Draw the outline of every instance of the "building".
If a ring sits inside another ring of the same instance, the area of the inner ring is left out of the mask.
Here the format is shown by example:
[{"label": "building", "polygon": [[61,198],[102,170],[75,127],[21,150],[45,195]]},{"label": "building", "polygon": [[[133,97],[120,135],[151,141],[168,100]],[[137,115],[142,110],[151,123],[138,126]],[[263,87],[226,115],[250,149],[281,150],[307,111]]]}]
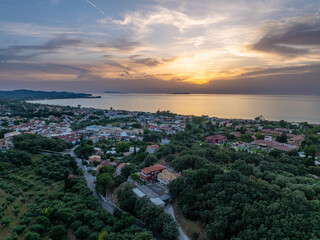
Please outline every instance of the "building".
[{"label": "building", "polygon": [[75,144],[79,142],[80,142],[81,138],[81,136],[77,134],[73,133],[71,134],[62,135],[56,136],[56,137],[70,143]]},{"label": "building", "polygon": [[168,139],[162,138],[161,140],[161,144],[166,145],[170,143],[170,139]]},{"label": "building", "polygon": [[93,144],[95,144],[99,142],[100,140],[99,136],[92,136],[87,139],[91,141],[92,141]]},{"label": "building", "polygon": [[161,198],[157,197],[155,198],[150,198],[150,201],[157,206],[164,208],[166,204]]},{"label": "building", "polygon": [[4,139],[13,138],[11,137],[19,135],[22,133],[15,131],[17,132],[11,132],[4,134]]},{"label": "building", "polygon": [[205,137],[205,141],[209,142],[207,143],[218,144],[222,144],[226,143],[227,139],[227,137],[222,135],[211,135],[213,136],[209,136]]},{"label": "building", "polygon": [[88,160],[89,160],[90,163],[92,163],[96,162],[101,163],[101,157],[98,155],[94,155],[90,156]]},{"label": "building", "polygon": [[87,127],[86,126],[86,130],[90,131],[94,131],[97,132],[101,130],[102,126],[92,125]]},{"label": "building", "polygon": [[130,147],[129,150],[130,153],[133,153],[136,152],[134,151],[139,152],[140,148],[138,147]]},{"label": "building", "polygon": [[157,178],[160,183],[164,185],[168,185],[168,184],[179,176],[179,174],[170,172],[166,169],[164,170],[160,173],[158,174]]},{"label": "building", "polygon": [[110,150],[106,151],[106,154],[110,154],[113,155],[117,154],[117,152],[114,147]]},{"label": "building", "polygon": [[305,136],[303,135],[287,134],[288,143],[292,145],[302,146],[301,145],[304,140],[305,140]]},{"label": "building", "polygon": [[159,147],[158,145],[150,145],[152,146],[148,146],[146,150],[149,154],[153,154],[158,151]]},{"label": "building", "polygon": [[277,131],[269,129],[264,129],[260,132],[264,135],[269,136],[281,136],[282,134],[282,132]]},{"label": "building", "polygon": [[134,187],[133,191],[137,196],[137,197],[141,198],[146,196],[147,195],[140,190],[141,189],[135,188]]},{"label": "building", "polygon": [[5,139],[0,139],[0,151],[6,151],[10,149],[10,146],[7,140]]},{"label": "building", "polygon": [[242,133],[237,131],[235,132],[231,132],[231,134],[235,136],[237,139],[240,138],[241,134]]},{"label": "building", "polygon": [[288,144],[282,143],[275,141],[257,140],[255,140],[254,143],[254,145],[256,145],[262,149],[269,151],[273,149],[275,149],[288,152],[294,150],[298,150],[298,148],[297,146]]},{"label": "building", "polygon": [[118,166],[117,167],[115,172],[116,174],[116,176],[120,176],[121,174],[121,170],[126,166],[131,164],[129,163],[123,163]]},{"label": "building", "polygon": [[105,160],[101,162],[101,164],[97,166],[97,171],[99,174],[99,171],[102,167],[107,166],[112,166],[114,167],[118,165],[118,160],[116,160],[112,162],[109,160]]},{"label": "building", "polygon": [[138,186],[138,187],[133,189],[133,191],[139,199],[140,198],[145,197],[151,201],[151,203],[152,203],[158,206],[163,207],[171,201],[171,198],[166,189],[165,191],[165,188],[158,185],[160,184],[156,183],[155,184],[151,184]]},{"label": "building", "polygon": [[167,168],[159,164],[155,164],[155,165],[148,167],[145,168],[140,171],[139,176],[142,181],[148,182],[156,179],[159,173],[160,173]]}]

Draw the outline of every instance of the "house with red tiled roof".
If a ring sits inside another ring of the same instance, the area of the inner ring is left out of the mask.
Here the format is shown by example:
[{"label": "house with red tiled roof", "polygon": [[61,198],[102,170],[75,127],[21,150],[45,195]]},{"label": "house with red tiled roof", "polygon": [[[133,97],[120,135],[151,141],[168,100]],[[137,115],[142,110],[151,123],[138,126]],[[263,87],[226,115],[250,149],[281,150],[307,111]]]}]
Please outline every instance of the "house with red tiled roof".
[{"label": "house with red tiled roof", "polygon": [[161,130],[159,126],[155,125],[149,125],[148,128],[150,131],[161,132]]},{"label": "house with red tiled roof", "polygon": [[97,167],[97,172],[99,173],[100,168],[102,168],[102,167],[110,165],[111,166],[117,166],[118,164],[118,160],[116,160],[112,162],[110,160],[106,160],[104,161],[99,165]]},{"label": "house with red tiled roof", "polygon": [[155,144],[156,145],[151,145],[147,147],[146,151],[150,154],[152,154],[156,152],[157,150],[158,152],[159,146]]},{"label": "house with red tiled roof", "polygon": [[120,176],[121,174],[121,170],[126,166],[131,164],[129,163],[124,163],[120,164],[119,166],[117,166],[116,170],[115,174],[116,172],[116,176]]},{"label": "house with red tiled roof", "polygon": [[56,137],[65,141],[68,142],[75,144],[75,143],[80,142],[81,136],[77,134],[72,133],[72,134],[61,135],[57,136]]},{"label": "house with red tiled roof", "polygon": [[205,137],[205,139],[203,139],[209,143],[218,144],[223,144],[227,141],[227,137],[222,135],[214,135],[210,136]]},{"label": "house with red tiled roof", "polygon": [[299,135],[291,134],[287,134],[288,143],[294,145],[300,146],[305,139],[305,135]]},{"label": "house with red tiled roof", "polygon": [[167,168],[159,164],[155,164],[155,165],[148,167],[142,169],[138,174],[141,180],[147,182],[151,181],[156,179],[159,173],[160,173]]},{"label": "house with red tiled roof", "polygon": [[263,135],[269,136],[273,136],[273,135],[277,136],[281,136],[282,134],[282,132],[277,131],[270,129],[264,129],[261,131]]},{"label": "house with red tiled roof", "polygon": [[288,152],[293,150],[297,150],[298,148],[297,146],[288,144],[282,143],[275,141],[259,140],[255,140],[254,143],[254,145],[256,145],[260,147],[261,149],[270,150],[275,149]]}]

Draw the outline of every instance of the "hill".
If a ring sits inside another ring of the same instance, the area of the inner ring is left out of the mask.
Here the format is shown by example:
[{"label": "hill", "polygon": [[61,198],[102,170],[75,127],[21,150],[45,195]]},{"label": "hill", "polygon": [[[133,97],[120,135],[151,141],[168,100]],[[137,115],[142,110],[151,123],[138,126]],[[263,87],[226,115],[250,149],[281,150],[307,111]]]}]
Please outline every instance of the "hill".
[{"label": "hill", "polygon": [[80,93],[68,92],[44,91],[37,91],[22,89],[18,90],[8,91],[0,91],[0,98],[16,98],[28,100],[43,99],[59,99],[78,98],[97,98],[91,95],[93,94]]}]

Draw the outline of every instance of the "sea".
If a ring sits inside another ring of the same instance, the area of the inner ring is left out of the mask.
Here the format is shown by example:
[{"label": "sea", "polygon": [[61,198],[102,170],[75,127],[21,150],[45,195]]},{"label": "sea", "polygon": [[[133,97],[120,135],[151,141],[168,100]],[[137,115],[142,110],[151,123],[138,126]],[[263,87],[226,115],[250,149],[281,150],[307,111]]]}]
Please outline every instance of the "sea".
[{"label": "sea", "polygon": [[258,116],[262,115],[266,120],[285,120],[291,122],[306,122],[314,124],[320,124],[320,96],[284,95],[244,95],[222,94],[136,94],[127,93],[123,94],[99,94],[102,98],[61,99],[45,100],[29,101],[36,103],[55,105],[66,105],[76,107],[79,105],[82,107],[89,107],[103,109],[113,109],[134,111],[155,112],[158,110],[169,110],[174,113],[188,115],[194,115],[198,116],[205,115],[213,117],[232,119],[253,119]]}]

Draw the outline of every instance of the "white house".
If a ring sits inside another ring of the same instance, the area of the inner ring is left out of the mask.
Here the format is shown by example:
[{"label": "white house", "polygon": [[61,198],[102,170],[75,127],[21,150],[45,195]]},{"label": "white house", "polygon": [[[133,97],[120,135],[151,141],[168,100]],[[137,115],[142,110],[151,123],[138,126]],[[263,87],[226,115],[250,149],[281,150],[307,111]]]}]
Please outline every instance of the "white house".
[{"label": "white house", "polygon": [[[129,150],[130,153],[134,153],[134,147],[130,147]],[[140,148],[136,147],[136,152],[139,152]]]},{"label": "white house", "polygon": [[166,139],[162,138],[161,140],[161,144],[165,145],[170,143],[170,139]]}]

